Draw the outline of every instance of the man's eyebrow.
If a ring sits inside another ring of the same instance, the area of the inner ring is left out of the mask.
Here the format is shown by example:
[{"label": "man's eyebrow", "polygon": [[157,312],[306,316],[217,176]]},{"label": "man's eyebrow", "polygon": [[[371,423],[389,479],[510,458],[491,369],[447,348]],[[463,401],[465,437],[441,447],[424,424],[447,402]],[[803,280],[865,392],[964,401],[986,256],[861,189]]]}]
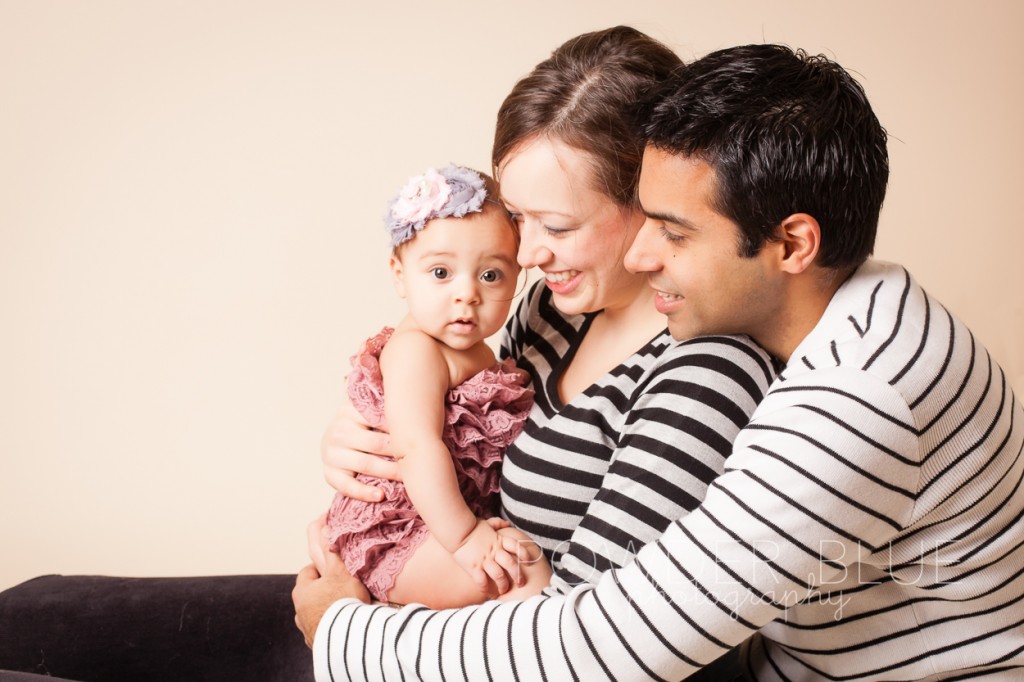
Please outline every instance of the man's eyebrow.
[{"label": "man's eyebrow", "polygon": [[674,215],[673,214],[653,212],[644,210],[644,213],[648,218],[672,224],[685,229],[693,230],[697,230],[698,226],[691,221]]}]

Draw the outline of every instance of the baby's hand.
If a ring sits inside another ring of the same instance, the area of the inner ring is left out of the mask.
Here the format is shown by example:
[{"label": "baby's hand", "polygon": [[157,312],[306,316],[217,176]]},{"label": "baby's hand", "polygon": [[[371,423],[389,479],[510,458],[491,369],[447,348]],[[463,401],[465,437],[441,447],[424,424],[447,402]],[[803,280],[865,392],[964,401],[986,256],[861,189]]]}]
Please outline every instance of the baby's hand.
[{"label": "baby's hand", "polygon": [[453,557],[461,568],[466,571],[481,590],[488,591],[488,581],[492,581],[496,587],[498,594],[503,594],[513,587],[522,585],[522,577],[517,556],[507,551],[502,545],[502,538],[487,521],[478,520],[477,524],[464,543],[453,553]]}]

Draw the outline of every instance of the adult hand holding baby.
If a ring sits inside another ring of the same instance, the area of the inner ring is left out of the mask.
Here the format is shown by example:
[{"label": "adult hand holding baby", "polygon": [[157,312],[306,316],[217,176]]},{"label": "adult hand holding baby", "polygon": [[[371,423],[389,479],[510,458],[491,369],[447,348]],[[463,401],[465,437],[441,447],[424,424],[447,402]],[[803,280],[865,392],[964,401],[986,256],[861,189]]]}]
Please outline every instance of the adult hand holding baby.
[{"label": "adult hand holding baby", "polygon": [[321,454],[324,467],[324,475],[328,484],[343,495],[366,502],[380,501],[384,496],[380,489],[357,480],[356,472],[388,480],[401,480],[397,464],[391,459],[390,438],[388,433],[372,429],[348,400],[344,400],[340,410],[324,432],[321,443]]}]

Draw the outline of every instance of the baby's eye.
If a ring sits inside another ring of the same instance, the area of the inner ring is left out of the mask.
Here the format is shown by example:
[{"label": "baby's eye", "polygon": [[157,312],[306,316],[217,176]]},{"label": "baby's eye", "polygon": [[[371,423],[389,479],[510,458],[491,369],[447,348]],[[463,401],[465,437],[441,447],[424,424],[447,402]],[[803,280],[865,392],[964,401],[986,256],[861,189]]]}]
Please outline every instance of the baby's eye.
[{"label": "baby's eye", "polygon": [[486,283],[494,283],[500,281],[503,277],[503,273],[499,270],[487,270],[480,275],[480,279]]},{"label": "baby's eye", "polygon": [[446,279],[449,275],[449,270],[444,267],[435,267],[432,271],[432,275],[437,279]]}]

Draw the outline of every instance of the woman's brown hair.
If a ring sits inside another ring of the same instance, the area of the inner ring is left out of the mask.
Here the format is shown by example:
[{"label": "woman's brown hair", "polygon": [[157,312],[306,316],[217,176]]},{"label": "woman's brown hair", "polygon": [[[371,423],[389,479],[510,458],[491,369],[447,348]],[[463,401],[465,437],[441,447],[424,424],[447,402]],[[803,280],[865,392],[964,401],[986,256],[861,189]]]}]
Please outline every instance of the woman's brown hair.
[{"label": "woman's brown hair", "polygon": [[662,43],[633,28],[619,26],[578,36],[563,44],[515,85],[499,109],[492,153],[492,161],[496,178],[500,164],[519,144],[538,136],[549,136],[585,153],[591,165],[594,188],[608,196],[622,207],[634,205],[644,145],[639,118],[643,99],[674,70],[681,65],[680,59]]}]

